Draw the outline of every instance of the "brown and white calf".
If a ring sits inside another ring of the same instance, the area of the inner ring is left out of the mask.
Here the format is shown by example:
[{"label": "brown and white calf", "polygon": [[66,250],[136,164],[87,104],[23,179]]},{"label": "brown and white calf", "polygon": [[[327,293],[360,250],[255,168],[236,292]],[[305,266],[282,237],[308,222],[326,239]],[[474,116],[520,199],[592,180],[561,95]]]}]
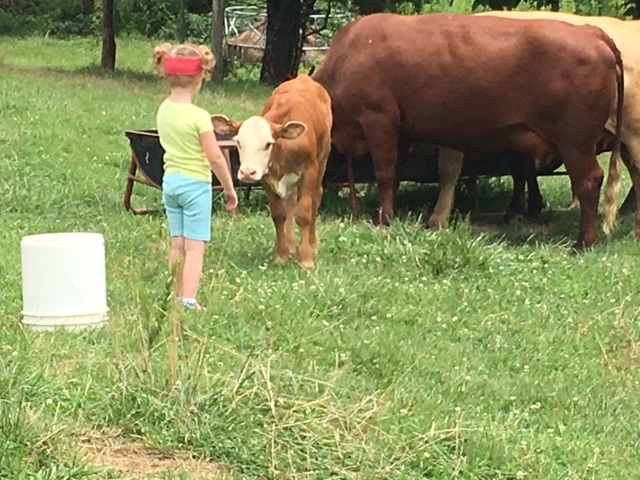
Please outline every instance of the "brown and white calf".
[{"label": "brown and white calf", "polygon": [[332,122],[330,99],[325,89],[307,75],[300,75],[279,85],[266,102],[260,116],[253,116],[240,122],[229,119],[223,115],[211,116],[215,131],[222,134],[234,134],[238,149],[240,164],[238,179],[244,182],[261,182],[266,191],[270,211],[276,230],[276,264],[283,265],[296,252],[296,240],[293,224],[294,218],[300,231],[300,243],[298,255],[300,265],[307,269],[313,267],[318,244],[316,229],[316,218],[323,191],[322,182],[331,145],[330,133]]}]

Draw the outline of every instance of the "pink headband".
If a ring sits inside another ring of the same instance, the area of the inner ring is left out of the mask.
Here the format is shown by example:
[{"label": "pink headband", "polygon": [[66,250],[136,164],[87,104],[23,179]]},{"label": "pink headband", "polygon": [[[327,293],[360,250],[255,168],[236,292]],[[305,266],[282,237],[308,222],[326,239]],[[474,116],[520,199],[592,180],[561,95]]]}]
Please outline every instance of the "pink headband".
[{"label": "pink headband", "polygon": [[202,70],[202,59],[198,57],[187,58],[183,57],[176,57],[165,55],[163,59],[164,63],[164,70],[166,74],[173,75],[191,76],[200,73]]}]

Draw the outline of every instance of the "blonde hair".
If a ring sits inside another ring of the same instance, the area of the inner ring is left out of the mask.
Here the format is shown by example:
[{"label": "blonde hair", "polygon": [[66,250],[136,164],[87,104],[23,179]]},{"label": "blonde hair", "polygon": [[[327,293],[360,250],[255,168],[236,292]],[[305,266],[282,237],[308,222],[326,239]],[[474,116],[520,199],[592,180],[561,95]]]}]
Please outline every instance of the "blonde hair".
[{"label": "blonde hair", "polygon": [[[175,45],[168,43],[162,43],[154,48],[153,53],[153,64],[154,68],[159,75],[165,77],[172,87],[178,87],[187,88],[192,86],[202,79],[210,77],[216,62],[215,58],[209,47],[202,45],[197,45],[190,43]],[[164,59],[165,55],[187,58],[196,58],[198,57],[202,59],[202,73],[188,76],[180,75],[166,74],[164,68]]]}]

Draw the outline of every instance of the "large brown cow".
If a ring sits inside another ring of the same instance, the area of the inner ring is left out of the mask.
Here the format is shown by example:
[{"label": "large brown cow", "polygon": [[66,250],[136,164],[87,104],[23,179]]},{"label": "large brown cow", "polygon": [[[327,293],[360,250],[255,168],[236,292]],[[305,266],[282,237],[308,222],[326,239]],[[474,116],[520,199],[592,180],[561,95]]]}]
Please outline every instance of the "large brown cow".
[{"label": "large brown cow", "polygon": [[[640,240],[640,208],[636,208],[640,198],[640,51],[640,21],[626,21],[611,17],[589,16],[549,11],[489,11],[475,14],[482,17],[486,15],[517,19],[545,19],[562,21],[576,25],[592,25],[601,29],[612,38],[620,51],[624,66],[625,83],[623,117],[621,126],[622,158],[629,172],[633,185],[621,209],[623,213],[636,211],[634,234]],[[514,178],[514,193],[505,217],[508,218],[524,210],[524,194],[525,176],[529,191],[529,213],[536,213],[541,210],[543,203],[535,174],[529,165],[521,165]],[[463,153],[443,149],[440,153],[443,169],[443,178],[445,182],[454,181],[451,175],[447,176],[447,172],[456,171],[456,164],[463,161]],[[444,198],[441,207],[442,214],[436,223],[443,224],[451,209],[453,197]],[[618,112],[613,112],[607,127],[612,134],[616,126],[615,116]],[[598,152],[606,151],[612,148],[610,140],[599,148]],[[604,230],[609,232],[612,226],[605,221]],[[577,204],[577,199],[575,194],[569,209]],[[447,185],[442,191],[452,191],[453,187]],[[613,220],[611,213],[608,218]]]},{"label": "large brown cow", "polygon": [[595,242],[598,202],[603,173],[596,160],[596,145],[605,132],[605,125],[612,109],[620,108],[622,101],[622,61],[613,41],[597,28],[547,20],[523,20],[450,14],[404,16],[393,14],[374,14],[353,21],[337,33],[323,63],[313,77],[327,89],[331,98],[334,118],[332,139],[338,151],[352,158],[371,151],[380,192],[380,221],[386,223],[395,213],[398,183],[397,150],[400,135],[418,141],[479,155],[509,151],[521,154],[538,162],[560,155],[575,185],[581,204],[580,230],[574,248],[579,249],[591,246]]},{"label": "large brown cow", "polygon": [[[640,21],[626,21],[611,17],[593,16],[585,16],[566,13],[547,11],[491,11],[476,14],[503,17],[517,19],[545,19],[558,20],[577,25],[592,25],[600,28],[613,40],[620,51],[624,64],[624,80],[625,84],[623,113],[621,129],[621,141],[624,147],[621,152],[622,158],[629,172],[633,184],[632,189],[625,204],[628,210],[636,212],[634,233],[635,237],[640,239],[640,209],[638,205],[640,201],[640,47]],[[616,125],[615,115],[611,115],[607,127],[612,134]],[[606,230],[611,225],[605,225]]]},{"label": "large brown cow", "polygon": [[222,115],[215,115],[211,118],[217,133],[236,135],[240,164],[238,179],[245,182],[261,182],[265,189],[271,214],[276,230],[276,263],[282,265],[295,253],[296,245],[293,223],[294,217],[300,231],[299,263],[304,268],[311,268],[314,264],[314,254],[318,246],[316,227],[317,214],[322,195],[322,180],[331,146],[330,132],[332,121],[330,98],[325,89],[307,75],[300,75],[279,85],[266,102],[260,116],[253,116],[241,122],[231,120]]}]

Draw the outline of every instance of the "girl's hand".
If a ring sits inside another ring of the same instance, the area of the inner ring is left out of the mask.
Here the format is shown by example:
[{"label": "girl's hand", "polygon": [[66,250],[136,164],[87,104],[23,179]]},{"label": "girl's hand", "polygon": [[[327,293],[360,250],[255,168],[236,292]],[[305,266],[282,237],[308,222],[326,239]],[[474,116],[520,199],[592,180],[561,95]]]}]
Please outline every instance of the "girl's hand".
[{"label": "girl's hand", "polygon": [[228,191],[224,190],[225,202],[225,206],[226,210],[230,212],[234,217],[236,213],[236,209],[238,202],[237,194],[235,190]]}]

